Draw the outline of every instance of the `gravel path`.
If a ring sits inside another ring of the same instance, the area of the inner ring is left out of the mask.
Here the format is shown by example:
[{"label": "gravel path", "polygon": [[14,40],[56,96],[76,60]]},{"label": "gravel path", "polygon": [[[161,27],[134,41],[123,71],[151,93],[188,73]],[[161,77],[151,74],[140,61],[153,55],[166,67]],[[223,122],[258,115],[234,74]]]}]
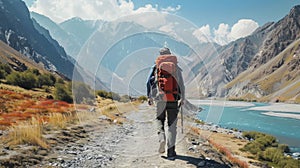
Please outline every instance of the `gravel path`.
[{"label": "gravel path", "polygon": [[99,124],[94,124],[84,127],[88,135],[87,138],[82,138],[75,142],[70,142],[60,147],[57,147],[55,152],[49,155],[47,159],[40,166],[65,167],[93,167],[97,167],[146,168],[151,167],[155,168],[162,167],[170,168],[195,167],[220,167],[224,168],[233,166],[221,155],[212,149],[206,142],[191,134],[181,134],[178,127],[178,132],[176,148],[178,156],[174,161],[171,161],[163,158],[167,154],[158,154],[158,139],[154,120],[155,118],[155,111],[154,107],[149,107],[145,104],[141,104],[137,112],[130,112],[125,115],[128,121],[122,125],[104,124],[99,118]]}]

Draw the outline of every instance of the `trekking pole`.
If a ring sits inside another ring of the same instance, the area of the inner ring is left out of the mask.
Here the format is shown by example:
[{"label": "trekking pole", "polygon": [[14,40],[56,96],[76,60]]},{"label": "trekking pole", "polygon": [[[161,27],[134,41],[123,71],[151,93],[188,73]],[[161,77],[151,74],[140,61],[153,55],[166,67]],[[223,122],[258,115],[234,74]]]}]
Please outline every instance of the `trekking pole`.
[{"label": "trekking pole", "polygon": [[181,131],[183,135],[183,109],[181,104],[180,104],[181,118]]}]

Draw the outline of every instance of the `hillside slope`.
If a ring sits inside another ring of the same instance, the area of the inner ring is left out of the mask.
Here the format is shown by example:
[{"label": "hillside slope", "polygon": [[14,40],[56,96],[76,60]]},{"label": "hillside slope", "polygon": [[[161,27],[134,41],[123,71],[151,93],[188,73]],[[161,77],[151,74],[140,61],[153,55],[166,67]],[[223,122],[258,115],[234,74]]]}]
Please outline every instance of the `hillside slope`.
[{"label": "hillside slope", "polygon": [[42,72],[44,72],[46,71],[43,66],[42,64],[38,64],[34,62],[34,61],[23,55],[6,44],[4,42],[0,41],[0,62],[5,64],[9,64],[11,68],[12,68],[17,71],[24,71],[30,68],[33,69],[37,69]]},{"label": "hillside slope", "polygon": [[213,96],[217,96],[235,98],[260,99],[264,101],[268,101],[272,100],[276,101],[287,101],[298,102],[297,77],[298,72],[297,68],[298,64],[298,40],[300,36],[300,5],[292,8],[287,15],[276,23],[268,23],[258,29],[249,36],[237,40],[227,45],[219,47],[216,52],[209,55],[212,59],[199,69],[197,78],[199,83],[201,95],[205,97]]},{"label": "hillside slope", "polygon": [[49,18],[43,15],[33,12],[31,12],[31,17],[40,25],[49,31],[50,35],[59,42],[59,44],[63,46],[65,50],[68,55],[73,56],[73,58],[75,58],[83,44],[72,34],[63,29],[62,27],[53,21]]},{"label": "hillside slope", "polygon": [[47,38],[38,32],[35,28],[33,22],[30,17],[29,12],[24,2],[20,0],[16,0],[8,1],[0,0],[0,21],[0,40],[4,42],[10,46],[24,55],[38,63],[42,63],[45,68],[49,70],[58,71],[63,74],[70,78],[72,77],[73,68],[74,66],[68,58],[64,50],[61,46],[57,45],[57,42],[51,38]]},{"label": "hillside slope", "polygon": [[227,85],[228,89],[228,97],[235,98],[239,97],[245,99],[257,99],[263,101],[287,101],[295,103],[300,103],[300,40],[298,40],[293,43],[289,45],[286,49],[273,58],[265,64],[257,68],[253,67],[244,72]]}]

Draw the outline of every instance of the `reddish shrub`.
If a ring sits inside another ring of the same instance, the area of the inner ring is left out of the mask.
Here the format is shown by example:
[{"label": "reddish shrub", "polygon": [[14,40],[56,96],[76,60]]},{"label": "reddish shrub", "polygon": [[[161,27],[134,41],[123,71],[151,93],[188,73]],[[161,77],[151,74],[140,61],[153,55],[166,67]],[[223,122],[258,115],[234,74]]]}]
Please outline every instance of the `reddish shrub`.
[{"label": "reddish shrub", "polygon": [[223,146],[214,142],[214,141],[210,139],[208,140],[211,145],[213,146],[219,151],[227,157],[230,162],[239,166],[243,168],[247,168],[249,167],[247,163],[247,162],[239,160],[238,158],[234,157],[230,151],[230,150]]}]

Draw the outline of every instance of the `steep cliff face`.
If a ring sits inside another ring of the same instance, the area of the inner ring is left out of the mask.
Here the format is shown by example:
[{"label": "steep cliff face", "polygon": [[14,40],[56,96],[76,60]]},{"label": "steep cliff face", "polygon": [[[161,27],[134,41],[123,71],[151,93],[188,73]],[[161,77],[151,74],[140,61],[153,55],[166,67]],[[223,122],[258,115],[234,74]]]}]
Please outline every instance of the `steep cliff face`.
[{"label": "steep cliff face", "polygon": [[32,19],[36,24],[41,25],[38,27],[42,27],[47,30],[48,30],[49,35],[52,37],[63,47],[67,54],[75,59],[82,45],[80,42],[73,34],[69,33],[62,28],[56,23],[54,22],[49,18],[43,15],[33,12],[30,13]]},{"label": "steep cliff face", "polygon": [[300,37],[300,5],[299,5],[292,8],[289,14],[282,19],[274,25],[273,30],[269,34],[265,41],[264,40],[263,46],[260,52],[255,57],[251,62],[251,64],[255,67],[259,66],[266,63],[281,52],[289,45],[294,41]]},{"label": "steep cliff face", "polygon": [[300,73],[299,69],[300,49],[300,6],[293,7],[288,15],[272,26],[272,30],[268,34],[259,51],[252,60],[248,69],[239,75],[227,85],[228,91],[227,96],[232,98],[255,99],[263,101],[278,101],[300,102]]},{"label": "steep cliff face", "polygon": [[293,102],[300,103],[300,70],[299,66],[300,60],[300,40],[298,39],[290,45],[284,50],[276,56],[266,63],[258,67],[252,67],[242,73],[227,85],[228,89],[227,97],[233,98],[252,99],[264,101],[274,101]]},{"label": "steep cliff face", "polygon": [[201,96],[226,96],[226,90],[225,85],[229,82],[236,78],[239,74],[246,70],[250,67],[250,63],[258,52],[259,52],[260,48],[270,32],[273,30],[274,23],[268,23],[263,26],[259,28],[251,35],[247,37],[239,39],[224,46],[216,46],[216,51],[206,54],[204,62],[201,63],[204,65],[198,67],[194,66],[192,70],[198,73],[197,78],[197,86],[194,85],[189,87],[192,88],[189,92],[195,92],[194,96],[199,93],[196,92],[194,88],[198,88]]},{"label": "steep cliff face", "polygon": [[63,48],[59,46],[57,42],[51,38],[47,38],[38,31],[35,27],[30,17],[29,12],[24,2],[20,0],[12,0],[10,1],[0,0],[0,40],[1,40],[16,50],[38,63],[42,63],[46,69],[60,72],[70,78],[72,77],[72,74],[74,65],[70,61],[67,56]]},{"label": "steep cliff face", "polygon": [[258,29],[251,35],[245,38],[239,39],[225,46],[220,55],[221,58],[224,59],[224,63],[225,69],[231,74],[227,74],[228,81],[231,81],[233,79],[242,72],[249,68],[251,62],[257,53],[258,53],[263,42],[268,36],[268,35],[273,28],[274,23],[268,23]]}]

